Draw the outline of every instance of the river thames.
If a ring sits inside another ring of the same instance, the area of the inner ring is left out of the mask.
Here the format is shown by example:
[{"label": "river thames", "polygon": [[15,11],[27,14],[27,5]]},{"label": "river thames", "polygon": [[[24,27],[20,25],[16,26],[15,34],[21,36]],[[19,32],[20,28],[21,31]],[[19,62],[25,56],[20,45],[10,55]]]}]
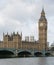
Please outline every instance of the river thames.
[{"label": "river thames", "polygon": [[0,59],[0,65],[54,65],[54,57],[36,57],[34,58],[14,58],[4,59]]}]

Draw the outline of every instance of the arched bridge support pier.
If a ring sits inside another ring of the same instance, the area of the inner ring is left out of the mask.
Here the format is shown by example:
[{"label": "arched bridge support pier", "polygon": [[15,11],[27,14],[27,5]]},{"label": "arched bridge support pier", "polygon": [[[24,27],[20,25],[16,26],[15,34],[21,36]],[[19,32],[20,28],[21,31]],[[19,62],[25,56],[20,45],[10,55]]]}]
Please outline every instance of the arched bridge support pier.
[{"label": "arched bridge support pier", "polygon": [[32,57],[32,51],[31,50],[19,49],[18,52],[18,57]]}]

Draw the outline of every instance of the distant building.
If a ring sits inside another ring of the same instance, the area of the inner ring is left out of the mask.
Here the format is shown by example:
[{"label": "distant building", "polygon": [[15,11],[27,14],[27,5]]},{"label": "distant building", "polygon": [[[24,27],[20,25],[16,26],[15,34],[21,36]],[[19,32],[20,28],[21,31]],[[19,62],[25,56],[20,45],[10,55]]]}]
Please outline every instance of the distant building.
[{"label": "distant building", "polygon": [[50,47],[50,50],[53,51],[54,51],[54,43],[52,43]]},{"label": "distant building", "polygon": [[30,41],[32,42],[36,41],[34,39],[34,36],[30,36]]},{"label": "distant building", "polygon": [[25,38],[26,39],[24,40],[29,42],[29,36],[26,36]]},{"label": "distant building", "polygon": [[54,47],[54,43],[53,44],[52,42],[51,47]]}]

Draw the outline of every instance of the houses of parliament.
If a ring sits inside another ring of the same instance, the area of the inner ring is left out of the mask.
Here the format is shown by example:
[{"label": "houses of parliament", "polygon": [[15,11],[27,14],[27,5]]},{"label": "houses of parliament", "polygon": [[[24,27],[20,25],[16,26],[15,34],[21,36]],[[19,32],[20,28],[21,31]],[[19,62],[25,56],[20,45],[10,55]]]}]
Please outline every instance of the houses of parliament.
[{"label": "houses of parliament", "polygon": [[[0,41],[0,49],[3,48],[9,48],[22,49],[26,50],[29,49],[41,51],[46,50],[44,51],[48,50],[47,39],[47,20],[45,14],[44,7],[41,12],[40,19],[39,17],[38,24],[38,34],[39,38],[38,41],[35,41],[33,36],[31,36],[31,38],[30,42],[28,37],[25,38],[25,40],[22,40],[22,32],[20,35],[18,32],[16,33],[13,32],[10,36],[8,33],[6,34],[3,33],[3,41]],[[36,35],[35,34],[35,36],[36,36]]]}]

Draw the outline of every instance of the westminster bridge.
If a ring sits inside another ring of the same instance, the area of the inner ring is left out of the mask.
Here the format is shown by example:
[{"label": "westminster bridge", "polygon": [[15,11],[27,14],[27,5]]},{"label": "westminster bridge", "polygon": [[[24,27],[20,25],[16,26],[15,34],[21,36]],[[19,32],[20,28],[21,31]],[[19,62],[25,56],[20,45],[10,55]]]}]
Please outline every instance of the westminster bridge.
[{"label": "westminster bridge", "polygon": [[32,57],[45,56],[50,56],[52,51],[43,51],[45,50],[39,51],[35,49],[21,49],[9,48],[0,48],[0,57]]}]

